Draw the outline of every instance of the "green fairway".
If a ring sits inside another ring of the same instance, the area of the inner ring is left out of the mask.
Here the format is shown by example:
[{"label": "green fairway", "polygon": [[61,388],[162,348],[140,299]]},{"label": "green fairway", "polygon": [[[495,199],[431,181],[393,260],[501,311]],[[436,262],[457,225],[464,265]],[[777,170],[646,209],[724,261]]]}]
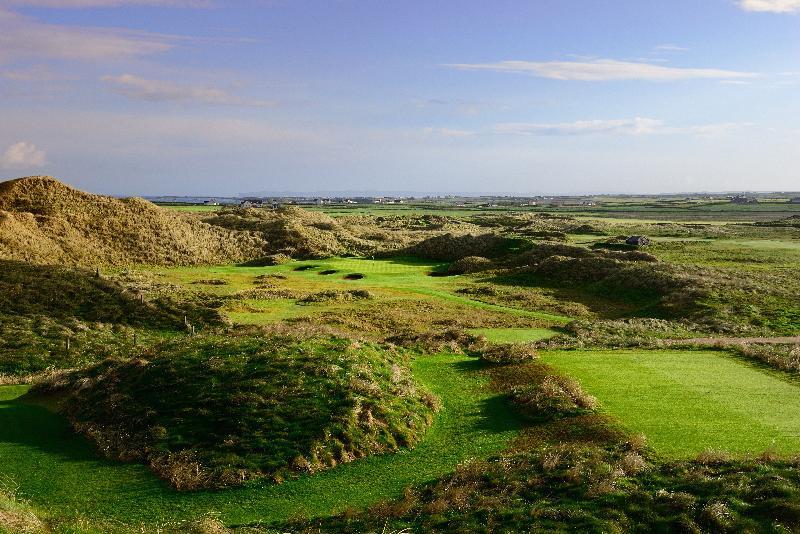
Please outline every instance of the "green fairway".
[{"label": "green fairway", "polygon": [[485,328],[481,329],[471,329],[470,332],[477,335],[484,335],[489,342],[498,343],[521,343],[537,341],[549,338],[555,335],[555,331],[549,329],[531,328]]},{"label": "green fairway", "polygon": [[349,507],[361,508],[377,501],[399,495],[406,486],[431,480],[449,472],[459,463],[471,458],[485,458],[503,449],[519,430],[520,424],[503,398],[488,391],[478,361],[465,356],[444,354],[418,357],[413,364],[414,376],[441,399],[443,405],[433,424],[416,448],[396,454],[370,457],[312,476],[306,476],[280,484],[258,483],[219,492],[180,493],[168,488],[143,466],[99,460],[87,442],[71,434],[64,419],[42,408],[14,400],[27,390],[22,386],[0,386],[0,479],[7,479],[19,484],[19,494],[44,513],[70,518],[81,517],[152,525],[157,522],[176,521],[216,513],[228,524],[281,520],[300,514],[311,516],[325,515]]},{"label": "green fairway", "polygon": [[561,351],[545,353],[542,357],[543,361],[580,380],[586,390],[597,397],[603,410],[617,418],[628,430],[645,434],[650,445],[663,456],[673,458],[689,457],[710,449],[736,453],[759,453],[769,449],[788,454],[800,452],[800,385],[777,373],[753,367],[722,352],[705,351]]},{"label": "green fairway", "polygon": [[[209,267],[182,267],[156,270],[167,281],[223,294],[233,293],[238,290],[252,288],[255,276],[272,273],[284,275],[292,288],[302,291],[316,291],[324,289],[367,289],[385,297],[432,298],[481,309],[558,324],[568,323],[572,318],[535,310],[525,310],[474,300],[453,292],[463,283],[460,276],[437,277],[429,275],[442,267],[443,263],[412,258],[397,258],[382,260],[355,258],[328,258],[323,260],[294,261],[277,266],[263,267],[221,266]],[[242,324],[263,324],[324,310],[326,306],[319,306],[314,310],[294,305],[294,299],[274,299],[260,302],[248,301],[251,310],[225,310],[232,320]],[[204,278],[220,278],[229,283],[221,286],[192,286],[192,282]],[[351,280],[344,277],[357,273],[365,276],[361,279]],[[320,275],[325,271],[336,271],[328,275]],[[296,270],[309,267],[307,270]]]}]

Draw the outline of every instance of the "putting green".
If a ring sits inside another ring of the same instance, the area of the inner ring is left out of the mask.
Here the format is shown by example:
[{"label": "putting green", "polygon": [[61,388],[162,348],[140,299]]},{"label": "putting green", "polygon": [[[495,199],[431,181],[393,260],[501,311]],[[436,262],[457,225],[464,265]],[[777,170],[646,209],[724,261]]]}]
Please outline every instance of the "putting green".
[{"label": "putting green", "polygon": [[586,391],[598,398],[602,410],[616,417],[628,430],[645,434],[650,445],[663,456],[677,458],[693,456],[707,450],[721,450],[736,454],[762,452],[770,449],[780,453],[800,453],[800,383],[776,372],[754,367],[724,352],[714,351],[554,351],[542,355],[542,361],[579,380]]}]

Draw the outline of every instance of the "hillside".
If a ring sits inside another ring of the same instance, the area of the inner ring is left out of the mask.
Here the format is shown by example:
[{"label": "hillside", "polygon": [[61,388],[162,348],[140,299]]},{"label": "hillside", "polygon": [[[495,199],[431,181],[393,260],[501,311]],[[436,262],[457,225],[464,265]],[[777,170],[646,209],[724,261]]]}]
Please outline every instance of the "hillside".
[{"label": "hillside", "polygon": [[251,233],[213,226],[183,215],[166,211],[140,198],[119,199],[89,194],[74,189],[49,176],[32,176],[0,183],[0,259],[21,260],[37,264],[94,265],[124,265],[135,264],[180,265],[223,263],[247,260],[263,254],[264,242]]},{"label": "hillside", "polygon": [[85,370],[54,376],[36,386],[31,394],[61,397],[61,411],[67,415],[76,429],[97,445],[100,451],[111,458],[142,461],[173,487],[184,490],[235,485],[267,475],[279,482],[300,473],[312,473],[373,454],[393,452],[415,445],[432,421],[436,399],[416,384],[409,371],[406,354],[341,338],[254,337],[231,335],[177,339],[146,351],[133,360],[108,360]]}]

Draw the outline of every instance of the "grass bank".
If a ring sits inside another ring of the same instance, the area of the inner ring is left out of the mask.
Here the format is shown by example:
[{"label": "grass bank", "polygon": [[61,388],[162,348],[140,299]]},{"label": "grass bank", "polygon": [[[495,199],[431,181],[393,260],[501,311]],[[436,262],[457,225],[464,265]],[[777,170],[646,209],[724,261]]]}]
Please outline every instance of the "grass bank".
[{"label": "grass bank", "polygon": [[382,499],[398,496],[406,486],[420,484],[450,472],[458,464],[472,458],[485,458],[502,450],[521,428],[521,424],[502,397],[490,392],[478,361],[461,355],[436,355],[417,357],[412,365],[415,377],[442,400],[442,409],[423,439],[413,450],[363,459],[314,476],[305,476],[277,485],[259,482],[220,492],[180,493],[170,489],[142,466],[100,460],[86,441],[72,435],[65,420],[42,407],[17,401],[27,388],[20,386],[0,387],[0,476],[12,479],[19,484],[19,494],[47,515],[69,518],[81,517],[149,525],[195,518],[214,512],[227,524],[281,521],[293,516],[322,516],[350,507],[361,508]]}]

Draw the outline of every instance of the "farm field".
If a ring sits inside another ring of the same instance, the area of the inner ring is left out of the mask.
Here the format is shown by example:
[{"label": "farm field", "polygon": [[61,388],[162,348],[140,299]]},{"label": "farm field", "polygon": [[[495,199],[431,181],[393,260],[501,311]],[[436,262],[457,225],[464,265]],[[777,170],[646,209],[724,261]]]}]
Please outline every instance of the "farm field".
[{"label": "farm field", "polygon": [[755,454],[769,450],[784,454],[796,454],[800,449],[800,382],[742,361],[722,352],[706,351],[572,351],[547,353],[542,356],[543,361],[580,380],[586,391],[597,397],[603,410],[619,420],[628,430],[646,435],[651,446],[661,455],[672,458],[683,458],[695,456],[706,451],[722,451],[737,454]]}]

